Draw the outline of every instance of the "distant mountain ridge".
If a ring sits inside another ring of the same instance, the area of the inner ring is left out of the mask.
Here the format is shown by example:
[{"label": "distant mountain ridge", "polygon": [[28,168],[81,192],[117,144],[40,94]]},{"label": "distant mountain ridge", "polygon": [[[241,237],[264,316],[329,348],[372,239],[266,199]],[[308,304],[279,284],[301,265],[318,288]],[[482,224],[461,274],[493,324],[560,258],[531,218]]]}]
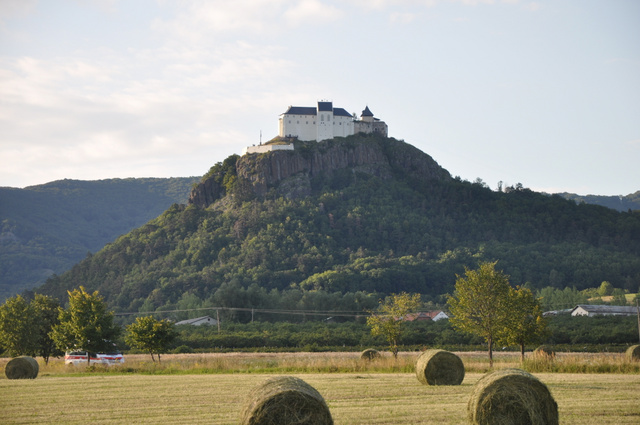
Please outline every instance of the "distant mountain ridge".
[{"label": "distant mountain ridge", "polygon": [[53,273],[61,273],[85,257],[88,252],[97,252],[107,243],[156,217],[174,203],[186,203],[190,187],[200,178],[188,177],[184,178],[139,178],[86,181],[65,179],[22,189],[5,187],[0,187],[0,300],[42,283]]},{"label": "distant mountain ridge", "polygon": [[640,210],[640,190],[634,193],[623,196],[624,195],[615,196],[593,195],[581,195],[565,192],[556,194],[562,197],[573,201],[577,203],[584,203],[598,205],[613,209],[619,211]]}]

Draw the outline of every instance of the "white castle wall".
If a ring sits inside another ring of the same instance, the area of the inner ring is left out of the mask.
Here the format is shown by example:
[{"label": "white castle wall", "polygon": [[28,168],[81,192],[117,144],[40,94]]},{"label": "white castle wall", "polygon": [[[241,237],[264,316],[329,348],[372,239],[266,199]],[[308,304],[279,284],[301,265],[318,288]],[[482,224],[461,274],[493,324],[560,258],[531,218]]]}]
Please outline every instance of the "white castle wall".
[{"label": "white castle wall", "polygon": [[242,155],[254,153],[265,153],[270,151],[281,150],[294,150],[294,144],[280,145],[276,145],[272,144],[270,145],[263,145],[247,147],[243,148]]}]

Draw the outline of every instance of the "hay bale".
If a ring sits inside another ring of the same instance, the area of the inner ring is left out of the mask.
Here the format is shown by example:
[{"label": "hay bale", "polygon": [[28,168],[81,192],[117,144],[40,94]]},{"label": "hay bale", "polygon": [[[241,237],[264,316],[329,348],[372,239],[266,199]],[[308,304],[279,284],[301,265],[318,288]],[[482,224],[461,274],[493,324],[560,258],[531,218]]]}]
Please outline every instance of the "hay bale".
[{"label": "hay bale", "polygon": [[371,361],[380,357],[380,353],[377,350],[373,349],[366,349],[361,353],[360,358],[362,360]]},{"label": "hay bale", "polygon": [[420,382],[426,385],[460,385],[464,379],[465,373],[464,364],[458,356],[450,352],[442,350],[427,350],[420,355],[416,362],[415,368],[417,377]]},{"label": "hay bale", "polygon": [[270,378],[253,389],[248,396],[246,405],[241,415],[241,425],[334,425],[329,409],[320,393],[314,388],[301,379],[289,376]]},{"label": "hay bale", "polygon": [[626,350],[625,354],[628,361],[636,361],[640,360],[640,345],[633,345]]},{"label": "hay bale", "polygon": [[476,384],[468,402],[468,419],[472,424],[481,425],[493,424],[498,425],[553,425],[559,423],[557,404],[550,393],[546,385],[530,374],[520,369],[504,369],[486,374]]},{"label": "hay bale", "polygon": [[533,351],[533,356],[538,357],[550,359],[555,358],[556,353],[553,349],[553,348],[547,345],[542,345],[538,347]]},{"label": "hay bale", "polygon": [[37,362],[34,358],[26,356],[18,357],[11,360],[5,365],[5,374],[8,379],[34,379],[37,377],[39,370],[39,366]]}]

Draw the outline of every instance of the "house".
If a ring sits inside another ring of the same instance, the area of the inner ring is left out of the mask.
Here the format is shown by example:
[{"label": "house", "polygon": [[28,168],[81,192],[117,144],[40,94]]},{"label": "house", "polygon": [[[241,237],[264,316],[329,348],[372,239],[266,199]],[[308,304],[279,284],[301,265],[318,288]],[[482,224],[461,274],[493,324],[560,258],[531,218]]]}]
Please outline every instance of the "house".
[{"label": "house", "polygon": [[316,107],[305,107],[291,106],[279,117],[279,137],[284,138],[292,137],[304,141],[319,141],[331,139],[335,137],[344,137],[360,133],[380,133],[386,137],[388,133],[388,126],[382,121],[376,118],[367,106],[362,112],[359,121],[355,114],[351,114],[342,108],[335,108],[331,101],[318,101]]},{"label": "house", "polygon": [[590,317],[600,315],[614,315],[633,316],[638,314],[638,310],[637,307],[631,306],[621,306],[599,305],[577,305],[571,312],[571,316],[588,316]]},{"label": "house", "polygon": [[446,313],[440,310],[436,310],[438,311],[433,311],[413,313],[407,314],[404,318],[405,321],[428,321],[426,320],[437,321],[443,319],[447,319],[450,317]]},{"label": "house", "polygon": [[217,325],[218,323],[219,322],[215,319],[208,316],[203,316],[198,318],[183,320],[175,323],[175,325],[190,325],[194,326],[209,325]]}]

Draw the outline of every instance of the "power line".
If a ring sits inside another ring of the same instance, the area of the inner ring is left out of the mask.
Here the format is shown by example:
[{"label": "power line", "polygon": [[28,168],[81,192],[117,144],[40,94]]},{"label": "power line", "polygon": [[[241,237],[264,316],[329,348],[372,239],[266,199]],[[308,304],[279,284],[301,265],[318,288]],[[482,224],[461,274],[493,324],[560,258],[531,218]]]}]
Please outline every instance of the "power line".
[{"label": "power line", "polygon": [[214,311],[218,310],[229,311],[239,311],[256,313],[271,314],[304,315],[351,317],[365,317],[370,314],[366,312],[346,311],[312,310],[294,310],[274,309],[252,308],[226,307],[202,307],[204,308],[182,309],[168,310],[141,312],[126,312],[114,313],[115,316],[131,316],[155,314],[178,313],[182,312],[203,311]]}]

